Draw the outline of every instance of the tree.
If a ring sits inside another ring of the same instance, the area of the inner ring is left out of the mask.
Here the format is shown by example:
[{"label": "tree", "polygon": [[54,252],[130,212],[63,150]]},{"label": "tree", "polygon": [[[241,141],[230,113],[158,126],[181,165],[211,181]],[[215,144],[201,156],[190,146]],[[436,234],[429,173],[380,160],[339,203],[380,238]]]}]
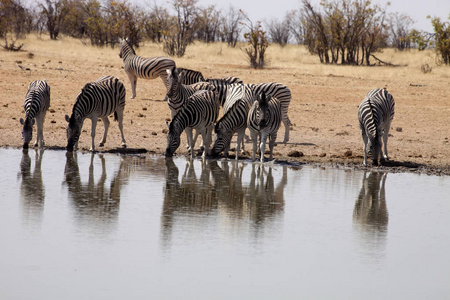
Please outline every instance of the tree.
[{"label": "tree", "polygon": [[59,34],[61,24],[64,18],[68,11],[68,6],[66,6],[67,0],[44,0],[44,3],[41,3],[39,6],[41,10],[41,14],[46,18],[47,31],[48,30],[51,39],[56,40]]},{"label": "tree", "polygon": [[440,18],[436,17],[431,19],[434,31],[435,49],[437,56],[436,62],[438,65],[442,63],[449,65],[450,63],[450,22],[441,22]]},{"label": "tree", "polygon": [[4,41],[4,45],[1,46],[6,50],[15,51],[19,51],[23,46],[23,44],[17,45],[16,44],[18,38],[23,37],[23,35],[31,30],[29,24],[32,19],[32,17],[28,9],[25,8],[19,0],[0,0],[0,36]]},{"label": "tree", "polygon": [[391,13],[388,18],[389,27],[390,35],[390,42],[391,46],[401,51],[406,49],[410,49],[412,45],[412,42],[410,34],[411,30],[411,27],[414,22],[409,16],[403,14],[395,13]]},{"label": "tree", "polygon": [[310,52],[318,55],[322,63],[331,63],[352,64],[359,65],[363,64],[370,65],[370,57],[382,46],[386,44],[387,36],[385,32],[385,10],[376,5],[373,6],[369,0],[351,0],[331,1],[325,0],[321,1],[321,9],[315,9],[308,0],[302,0],[303,5],[302,16],[304,28],[305,44]]},{"label": "tree", "polygon": [[184,56],[187,46],[194,41],[194,30],[193,26],[196,13],[196,4],[198,0],[172,0],[172,6],[176,13],[176,16],[171,18],[170,28],[163,33],[165,37],[163,43],[163,48],[166,53],[171,56],[175,55],[179,57]]},{"label": "tree", "polygon": [[289,14],[287,14],[284,19],[285,20],[280,21],[275,19],[273,19],[266,24],[266,25],[268,29],[268,34],[272,42],[278,44],[282,47],[284,47],[289,41],[290,35],[291,21],[291,17],[290,19]]},{"label": "tree", "polygon": [[213,4],[205,9],[199,8],[197,14],[195,21],[195,30],[196,38],[206,43],[215,42],[219,31],[221,19],[220,13]]},{"label": "tree", "polygon": [[260,20],[254,25],[246,15],[246,21],[245,25],[249,31],[249,32],[244,33],[244,38],[247,42],[247,46],[243,49],[249,59],[251,68],[265,68],[265,52],[269,45],[268,41],[266,37],[266,32],[262,30],[262,26]]},{"label": "tree", "polygon": [[146,15],[144,19],[143,28],[147,37],[153,41],[158,43],[162,42],[164,32],[169,32],[170,28],[170,15],[166,8],[154,4]]},{"label": "tree", "polygon": [[245,14],[240,10],[237,11],[233,6],[230,6],[228,12],[222,19],[220,33],[223,41],[227,42],[227,45],[233,48],[236,47],[242,28],[241,27],[242,22],[245,18]]}]

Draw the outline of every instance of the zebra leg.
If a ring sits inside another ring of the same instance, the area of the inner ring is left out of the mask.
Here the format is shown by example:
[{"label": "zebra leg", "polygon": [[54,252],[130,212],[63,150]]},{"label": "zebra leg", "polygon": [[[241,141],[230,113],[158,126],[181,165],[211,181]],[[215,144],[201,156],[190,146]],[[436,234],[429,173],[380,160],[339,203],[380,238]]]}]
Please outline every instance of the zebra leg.
[{"label": "zebra leg", "polygon": [[91,129],[91,146],[90,151],[95,151],[95,147],[94,143],[96,127],[97,123],[97,117],[93,117],[91,120],[92,124]]},{"label": "zebra leg", "polygon": [[365,130],[361,130],[362,137],[363,141],[363,145],[364,159],[364,163],[363,163],[366,167],[367,163],[367,148],[368,138],[366,134]]},{"label": "zebra leg", "polygon": [[385,127],[384,130],[383,138],[384,156],[382,153],[381,158],[383,160],[389,161],[389,158],[387,149],[388,135],[389,137],[390,123],[392,122],[388,122]]},{"label": "zebra leg", "polygon": [[[244,130],[239,130],[237,133],[237,138],[236,155],[236,160],[238,160],[239,156],[240,153],[245,154],[244,145],[244,141],[245,127]],[[240,149],[241,145],[242,143],[242,149]]]},{"label": "zebra leg", "polygon": [[187,138],[188,144],[188,145],[191,149],[190,155],[192,160],[194,157],[194,146],[193,141],[192,128],[187,127],[185,130]]},{"label": "zebra leg", "polygon": [[110,122],[107,116],[106,117],[102,117],[101,120],[103,121],[104,125],[104,132],[101,140],[99,144],[99,147],[103,147],[106,141],[107,133],[110,123]]},{"label": "zebra leg", "polygon": [[270,160],[274,159],[273,158],[273,151],[275,143],[277,136],[277,132],[275,132],[270,135],[269,136],[269,142],[270,156]]},{"label": "zebra leg", "polygon": [[42,149],[44,145],[43,134],[43,127],[44,119],[42,115],[38,115],[40,116],[36,116],[36,124],[37,128],[36,141],[34,145],[34,147],[37,147],[39,143],[40,144],[40,148]]},{"label": "zebra leg", "polygon": [[256,159],[257,145],[258,141],[257,137],[257,133],[251,130],[250,129],[250,134],[252,141],[253,146],[252,151],[252,161],[255,161]]},{"label": "zebra leg", "polygon": [[287,143],[289,141],[289,137],[290,129],[291,122],[287,115],[283,116],[283,121],[282,119],[285,129],[285,134],[284,138],[283,143]]},{"label": "zebra leg", "polygon": [[132,73],[127,73],[127,75],[130,81],[131,85],[132,93],[132,97],[131,95],[130,99],[134,99],[136,96],[136,88],[137,80],[137,76]]},{"label": "zebra leg", "polygon": [[127,147],[126,142],[124,137],[123,128],[123,110],[121,111],[117,111],[117,116],[118,126],[121,134],[122,142],[122,147],[125,148]]},{"label": "zebra leg", "polygon": [[[209,142],[208,131],[208,130],[209,129],[205,128],[201,130],[200,133],[202,136],[202,142],[204,146],[204,151],[203,149],[202,157],[204,158],[207,156],[205,155],[210,155],[209,151],[209,147],[207,146]],[[195,143],[195,139],[193,142]],[[198,129],[197,132],[199,131]]]},{"label": "zebra leg", "polygon": [[262,164],[264,161],[264,156],[266,144],[267,136],[266,134],[261,134],[260,139],[260,160]]}]

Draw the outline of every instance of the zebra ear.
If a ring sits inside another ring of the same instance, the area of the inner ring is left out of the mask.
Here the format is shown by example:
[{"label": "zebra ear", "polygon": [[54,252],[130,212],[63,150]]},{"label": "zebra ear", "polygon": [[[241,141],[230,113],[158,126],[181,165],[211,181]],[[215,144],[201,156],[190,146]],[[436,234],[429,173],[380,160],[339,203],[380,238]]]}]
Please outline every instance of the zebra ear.
[{"label": "zebra ear", "polygon": [[20,118],[20,124],[23,125],[24,125],[24,119],[22,118]]},{"label": "zebra ear", "polygon": [[70,122],[70,119],[68,115],[66,113],[65,118],[65,120],[68,122]]}]

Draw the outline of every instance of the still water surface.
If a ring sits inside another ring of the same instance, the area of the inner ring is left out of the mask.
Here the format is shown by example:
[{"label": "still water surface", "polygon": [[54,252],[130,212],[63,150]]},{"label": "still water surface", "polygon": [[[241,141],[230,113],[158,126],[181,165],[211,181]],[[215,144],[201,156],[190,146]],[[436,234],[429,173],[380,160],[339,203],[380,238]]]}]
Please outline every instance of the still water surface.
[{"label": "still water surface", "polygon": [[295,169],[284,165],[264,166],[248,162],[187,160],[183,158],[166,159],[158,156],[133,157],[83,153],[71,154],[61,151],[48,151],[0,149],[0,299],[449,299],[450,289],[450,178],[410,174],[395,174],[318,168],[306,166]]}]

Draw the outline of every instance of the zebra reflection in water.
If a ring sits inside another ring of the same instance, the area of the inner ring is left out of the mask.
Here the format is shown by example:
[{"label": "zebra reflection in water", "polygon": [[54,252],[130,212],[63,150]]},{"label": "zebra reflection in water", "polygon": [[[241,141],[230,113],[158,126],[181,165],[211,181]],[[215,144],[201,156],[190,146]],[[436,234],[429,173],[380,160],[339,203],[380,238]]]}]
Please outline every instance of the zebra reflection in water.
[{"label": "zebra reflection in water", "polygon": [[362,242],[372,255],[374,251],[378,254],[382,253],[385,246],[388,228],[389,216],[386,201],[385,182],[386,184],[387,173],[381,172],[371,172],[367,177],[367,172],[364,172],[361,189],[355,204],[353,214],[353,223],[355,228],[359,234]]},{"label": "zebra reflection in water", "polygon": [[[170,247],[175,228],[199,228],[194,231],[202,232],[206,230],[216,222],[218,226],[223,225],[233,227],[247,232],[250,225],[253,236],[258,237],[260,231],[277,228],[269,225],[283,216],[284,206],[284,189],[287,183],[287,166],[275,166],[283,170],[278,184],[274,178],[272,166],[258,166],[252,164],[252,170],[248,169],[249,164],[237,161],[195,160],[187,161],[184,171],[182,175],[172,158],[166,158],[166,183],[164,189],[164,199],[161,220],[161,229],[162,243],[166,249]],[[250,183],[246,180],[250,174]],[[201,168],[196,168],[198,161]],[[200,169],[200,175],[196,174]]]},{"label": "zebra reflection in water", "polygon": [[[116,222],[118,215],[120,203],[120,191],[123,180],[121,180],[122,166],[122,159],[118,170],[110,182],[109,190],[106,186],[107,182],[107,176],[105,162],[105,158],[100,153],[99,155],[91,154],[88,179],[87,183],[82,181],[78,164],[77,152],[66,152],[66,163],[64,173],[64,179],[63,184],[67,186],[70,200],[72,201],[73,209],[77,220],[82,221],[86,221],[107,226],[98,226],[102,230],[108,228]],[[96,184],[94,173],[94,159],[95,155],[99,157],[101,164],[101,175]]]},{"label": "zebra reflection in water", "polygon": [[26,219],[31,221],[41,222],[44,209],[45,195],[45,188],[43,181],[41,167],[44,150],[35,150],[34,168],[31,172],[31,166],[32,160],[29,154],[29,149],[23,149],[22,153],[22,157],[20,165],[20,172],[17,177],[21,179],[21,184],[20,188],[23,210],[23,214]]}]

